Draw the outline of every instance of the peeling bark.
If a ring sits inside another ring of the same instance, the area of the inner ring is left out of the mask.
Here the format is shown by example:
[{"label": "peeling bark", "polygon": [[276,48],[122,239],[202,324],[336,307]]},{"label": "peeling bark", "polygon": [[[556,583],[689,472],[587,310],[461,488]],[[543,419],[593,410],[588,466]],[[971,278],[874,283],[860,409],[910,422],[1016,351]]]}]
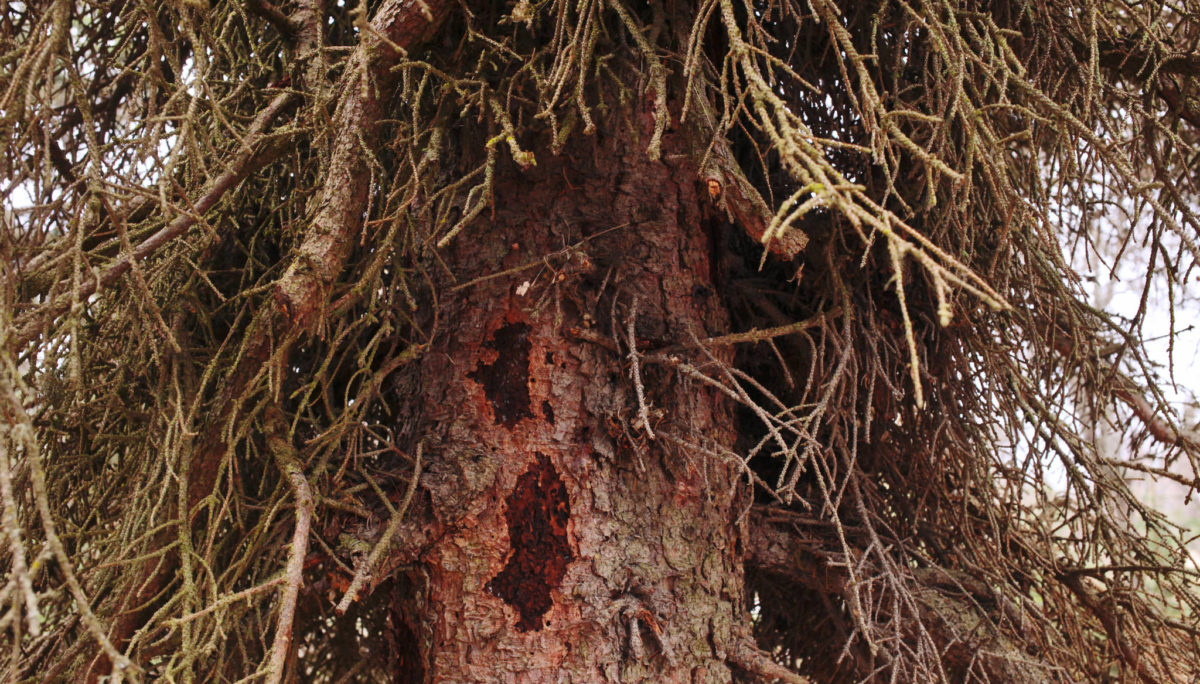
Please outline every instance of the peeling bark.
[{"label": "peeling bark", "polygon": [[[424,670],[431,681],[730,682],[728,659],[741,644],[739,627],[745,618],[733,467],[675,446],[679,441],[716,447],[733,445],[732,410],[726,397],[660,369],[643,370],[646,398],[659,440],[636,423],[639,409],[625,362],[625,329],[632,323],[635,344],[643,351],[726,332],[726,322],[709,281],[709,246],[700,224],[707,191],[697,170],[682,161],[651,161],[622,134],[600,139],[594,155],[540,156],[536,169],[521,172],[514,164],[497,174],[494,213],[459,238],[444,257],[464,282],[581,243],[569,264],[483,280],[459,291],[443,310],[455,321],[454,332],[427,357],[422,374],[424,435],[432,462],[422,482],[429,496],[422,520],[413,523],[429,532],[410,580],[425,598],[415,602],[415,632],[424,654]],[[585,329],[622,340],[613,347],[586,342],[575,332]],[[665,136],[663,160],[683,158],[670,152],[676,138]]]}]

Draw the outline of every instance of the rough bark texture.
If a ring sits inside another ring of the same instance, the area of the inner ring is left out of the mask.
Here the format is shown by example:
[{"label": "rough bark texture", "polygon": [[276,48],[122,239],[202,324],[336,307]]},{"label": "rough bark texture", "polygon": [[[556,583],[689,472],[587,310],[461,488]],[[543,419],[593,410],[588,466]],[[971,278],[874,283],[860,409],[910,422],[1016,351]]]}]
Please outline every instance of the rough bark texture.
[{"label": "rough bark texture", "polygon": [[[1113,3],[759,1],[632,2],[224,0],[111,4],[26,0],[0,12],[0,53],[12,68],[0,87],[0,422],[0,570],[12,568],[0,601],[0,681],[342,682],[639,681],[767,681],[886,682],[1198,681],[1199,603],[1183,530],[1142,504],[1128,478],[1169,478],[1196,490],[1200,441],[1172,406],[1143,325],[1195,299],[1184,286],[1199,256],[1195,183],[1199,22],[1181,9]],[[1099,310],[1091,287],[1129,274],[1146,272],[1138,313]]]},{"label": "rough bark texture", "polygon": [[694,168],[670,161],[650,162],[629,133],[597,136],[596,146],[555,158],[544,152],[536,169],[498,172],[494,212],[485,212],[484,227],[463,236],[452,249],[452,270],[463,280],[500,272],[582,242],[560,259],[463,288],[441,311],[454,330],[428,357],[422,372],[425,448],[432,461],[422,483],[428,491],[429,543],[412,578],[425,599],[415,603],[426,674],[435,681],[728,682],[732,674],[724,662],[744,610],[739,529],[736,524],[735,470],[679,446],[681,440],[718,451],[733,442],[732,413],[727,398],[660,367],[640,365],[648,413],[656,439],[638,422],[640,410],[628,355],[627,331],[632,317],[635,343],[641,351],[725,331],[726,322],[711,288],[709,238],[702,229],[703,187]]}]

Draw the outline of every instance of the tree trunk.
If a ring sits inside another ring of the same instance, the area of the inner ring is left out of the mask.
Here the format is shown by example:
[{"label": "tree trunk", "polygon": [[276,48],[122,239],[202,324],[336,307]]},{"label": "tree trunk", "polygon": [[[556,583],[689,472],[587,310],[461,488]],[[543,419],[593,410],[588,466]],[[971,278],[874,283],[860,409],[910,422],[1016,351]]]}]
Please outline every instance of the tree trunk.
[{"label": "tree trunk", "polygon": [[496,173],[494,204],[442,254],[460,287],[440,305],[443,334],[427,355],[421,376],[423,450],[429,464],[420,482],[428,497],[414,513],[425,540],[409,578],[416,594],[400,599],[422,654],[425,678],[434,681],[729,682],[732,674],[726,662],[745,616],[739,508],[738,470],[720,457],[733,445],[733,416],[729,398],[678,369],[685,362],[701,367],[730,359],[697,351],[635,361],[634,355],[690,342],[726,331],[726,317],[714,293],[706,191],[688,155],[679,154],[685,141],[667,135],[662,162],[649,160],[645,150],[650,117],[642,116],[643,125],[595,136],[595,143],[558,156],[536,149],[538,166],[524,170],[503,163]]}]

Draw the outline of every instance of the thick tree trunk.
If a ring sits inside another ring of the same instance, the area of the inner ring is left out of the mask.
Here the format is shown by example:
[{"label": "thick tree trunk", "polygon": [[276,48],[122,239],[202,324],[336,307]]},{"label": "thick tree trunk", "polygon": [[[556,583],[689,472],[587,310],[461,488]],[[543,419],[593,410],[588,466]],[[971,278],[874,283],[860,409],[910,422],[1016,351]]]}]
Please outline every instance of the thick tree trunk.
[{"label": "thick tree trunk", "polygon": [[675,368],[682,359],[701,368],[721,357],[679,352],[675,364],[632,359],[630,343],[641,353],[723,332],[727,322],[713,291],[710,237],[703,221],[707,192],[677,141],[667,135],[662,162],[647,159],[644,137],[624,132],[558,157],[542,150],[536,168],[497,170],[494,205],[443,254],[461,287],[439,311],[445,332],[428,355],[422,374],[424,452],[430,464],[421,481],[430,498],[420,506],[427,542],[410,577],[417,594],[402,601],[424,658],[424,678],[434,681],[729,682],[728,664],[745,616],[737,487],[737,469],[720,457],[734,442],[730,399]]}]

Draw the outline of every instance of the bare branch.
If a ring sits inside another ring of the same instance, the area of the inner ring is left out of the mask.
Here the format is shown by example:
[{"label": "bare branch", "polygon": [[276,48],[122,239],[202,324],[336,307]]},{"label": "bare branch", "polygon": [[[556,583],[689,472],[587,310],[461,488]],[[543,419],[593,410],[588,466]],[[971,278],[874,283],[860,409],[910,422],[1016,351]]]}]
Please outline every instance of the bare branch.
[{"label": "bare branch", "polygon": [[[245,144],[228,164],[225,171],[210,183],[192,205],[193,213],[182,215],[136,246],[131,253],[123,254],[94,279],[84,280],[73,296],[83,301],[98,290],[111,284],[127,272],[136,261],[142,260],[189,229],[232,188],[240,182],[255,168],[263,149],[258,145],[267,134],[268,128],[277,116],[298,98],[293,93],[281,93],[256,117],[244,136]],[[41,310],[30,312],[17,321],[18,332],[15,336],[15,344],[20,348],[32,341],[51,323],[71,306],[70,297],[65,297]],[[30,272],[38,270],[44,264],[44,259],[33,259],[24,269]]]},{"label": "bare branch", "polygon": [[279,615],[275,635],[270,652],[267,679],[268,684],[279,684],[284,674],[285,663],[290,647],[298,593],[302,583],[314,502],[311,490],[295,451],[287,437],[287,426],[282,413],[278,408],[272,406],[264,413],[264,422],[267,433],[267,444],[275,459],[277,466],[289,482],[295,499],[296,522],[284,577],[285,581],[280,601]]},{"label": "bare branch", "polygon": [[247,7],[251,13],[264,19],[277,29],[285,38],[293,39],[301,32],[301,27],[289,17],[267,0],[247,0]]}]

